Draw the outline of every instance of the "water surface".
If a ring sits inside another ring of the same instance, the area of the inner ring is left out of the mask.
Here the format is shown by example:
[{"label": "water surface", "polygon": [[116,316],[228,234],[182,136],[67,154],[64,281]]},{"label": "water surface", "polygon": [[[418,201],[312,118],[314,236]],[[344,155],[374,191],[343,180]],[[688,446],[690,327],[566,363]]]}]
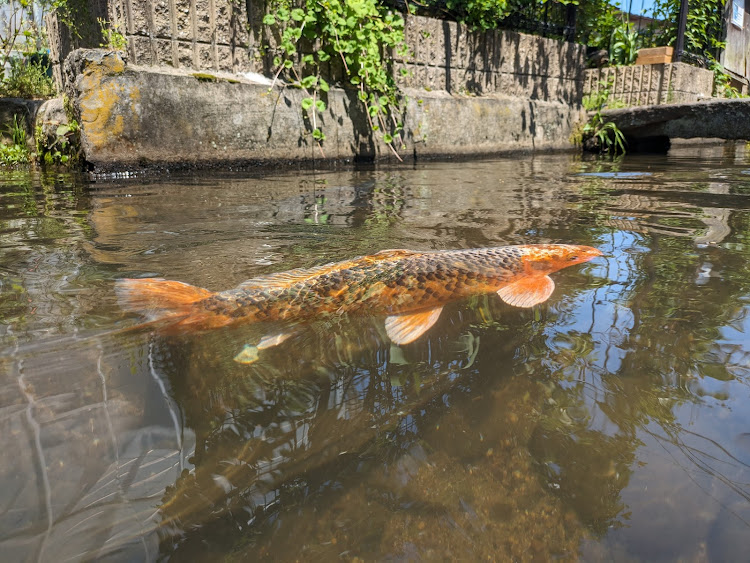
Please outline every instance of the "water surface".
[{"label": "water surface", "polygon": [[[88,182],[74,176],[17,172],[0,175],[0,495],[0,551],[11,560],[131,559],[252,560],[578,559],[725,561],[745,559],[750,547],[750,198],[749,157],[743,147],[677,148],[667,156],[629,157],[610,163],[562,155],[337,171],[270,171]],[[233,359],[274,327],[254,325],[195,335],[165,336],[131,328],[140,322],[118,308],[112,285],[120,277],[161,276],[220,291],[257,275],[320,264],[390,248],[445,249],[548,242],[587,244],[600,248],[606,256],[556,274],[554,296],[531,310],[516,309],[489,295],[451,304],[426,336],[404,347],[391,344],[379,318],[320,319],[277,348],[262,350],[254,364]]]}]

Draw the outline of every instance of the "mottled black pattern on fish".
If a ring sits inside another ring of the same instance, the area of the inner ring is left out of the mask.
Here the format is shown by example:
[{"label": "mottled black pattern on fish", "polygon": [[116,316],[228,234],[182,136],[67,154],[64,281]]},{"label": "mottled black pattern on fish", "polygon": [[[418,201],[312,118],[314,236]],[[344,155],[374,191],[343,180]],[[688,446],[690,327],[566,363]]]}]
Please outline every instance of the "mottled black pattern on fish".
[{"label": "mottled black pattern on fish", "polygon": [[202,330],[258,321],[309,320],[319,316],[346,313],[384,316],[388,334],[395,343],[409,343],[435,323],[444,304],[464,297],[495,292],[508,304],[519,307],[531,307],[547,300],[555,288],[549,273],[602,256],[600,251],[589,246],[540,244],[465,250],[418,252],[406,250],[389,250],[340,262],[270,274],[251,279],[234,289],[216,293],[180,282],[153,278],[117,280],[115,289],[123,309],[141,314],[165,330]]},{"label": "mottled black pattern on fish", "polygon": [[442,251],[419,253],[407,253],[402,257],[368,260],[369,257],[359,257],[345,263],[351,266],[301,280],[287,287],[257,289],[253,288],[241,288],[220,292],[204,301],[202,305],[208,310],[234,318],[250,316],[263,320],[301,319],[342,310],[355,313],[386,314],[432,307],[469,295],[497,288],[523,272],[522,251],[519,247],[501,247],[487,249]]}]

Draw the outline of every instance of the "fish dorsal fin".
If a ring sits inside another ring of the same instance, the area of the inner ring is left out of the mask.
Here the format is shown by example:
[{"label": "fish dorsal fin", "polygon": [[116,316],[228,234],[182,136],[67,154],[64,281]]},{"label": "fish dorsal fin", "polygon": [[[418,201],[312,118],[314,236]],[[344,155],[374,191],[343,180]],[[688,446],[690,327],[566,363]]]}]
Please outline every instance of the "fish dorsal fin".
[{"label": "fish dorsal fin", "polygon": [[442,307],[435,308],[410,314],[388,316],[385,321],[385,326],[388,337],[396,344],[401,345],[411,343],[422,335],[433,326],[439,317],[442,311]]},{"label": "fish dorsal fin", "polygon": [[546,301],[552,293],[555,287],[553,280],[548,276],[530,276],[521,279],[507,285],[497,291],[498,295],[507,303],[513,306],[527,308]]},{"label": "fish dorsal fin", "polygon": [[364,262],[374,262],[382,260],[400,258],[421,253],[403,249],[382,250],[373,255],[354,258],[346,261],[326,264],[309,268],[299,268],[277,273],[259,276],[248,280],[239,285],[238,288],[248,290],[255,289],[264,290],[276,288],[284,288],[312,277],[350,268],[360,265]]},{"label": "fish dorsal fin", "polygon": [[398,258],[416,255],[421,253],[406,249],[385,249],[387,250],[382,250],[371,256],[380,259]]},{"label": "fish dorsal fin", "polygon": [[299,268],[281,272],[259,276],[248,280],[239,285],[238,288],[247,290],[252,289],[259,289],[284,288],[314,276],[321,275],[339,269],[340,264],[336,263],[329,263],[324,265],[308,268]]}]

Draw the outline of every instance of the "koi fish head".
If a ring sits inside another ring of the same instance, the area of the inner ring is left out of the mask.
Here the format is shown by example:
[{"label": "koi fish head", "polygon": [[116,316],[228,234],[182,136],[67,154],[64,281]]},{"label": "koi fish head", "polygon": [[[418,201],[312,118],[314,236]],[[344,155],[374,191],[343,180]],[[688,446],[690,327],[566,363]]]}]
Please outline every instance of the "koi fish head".
[{"label": "koi fish head", "polygon": [[573,265],[585,262],[602,255],[602,252],[595,248],[589,246],[558,244],[548,244],[544,245],[529,245],[520,247],[524,250],[523,259],[528,273],[545,275]]}]

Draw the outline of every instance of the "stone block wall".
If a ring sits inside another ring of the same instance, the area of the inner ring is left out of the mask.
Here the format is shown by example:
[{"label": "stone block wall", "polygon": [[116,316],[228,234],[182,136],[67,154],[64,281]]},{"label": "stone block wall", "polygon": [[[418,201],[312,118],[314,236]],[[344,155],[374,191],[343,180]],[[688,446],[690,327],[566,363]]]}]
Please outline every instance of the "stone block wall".
[{"label": "stone block wall", "polygon": [[683,103],[700,101],[711,97],[713,88],[713,72],[683,63],[640,65],[585,70],[584,94],[601,91],[607,85],[610,91],[610,101],[621,107]]},{"label": "stone block wall", "polygon": [[[393,57],[393,71],[403,87],[446,91],[452,94],[481,95],[503,95],[577,105],[582,97],[585,48],[579,45],[506,31],[476,32],[454,22],[406,15],[406,41],[411,51],[408,57]],[[144,66],[168,67],[196,72],[217,71],[236,73],[251,71],[268,74],[272,71],[259,46],[275,42],[261,22],[267,6],[262,0],[83,0],[91,5],[90,13],[107,20],[126,37],[129,63]],[[93,33],[85,40],[73,40],[52,17],[50,23],[51,53],[56,77],[61,81],[60,64],[73,49],[83,47],[100,47],[101,34]],[[327,72],[334,83],[342,77],[342,70],[334,59]],[[404,67],[410,72],[404,78],[400,72]]]},{"label": "stone block wall", "polygon": [[406,20],[405,37],[411,52],[408,57],[394,59],[394,69],[399,77],[401,67],[410,71],[404,78],[398,78],[403,86],[447,91],[454,94],[485,95],[499,94],[522,98],[561,102],[575,105],[579,103],[583,92],[583,73],[585,58],[585,46],[504,30],[482,32],[469,30],[466,26],[453,22],[410,15]]},{"label": "stone block wall", "polygon": [[80,0],[82,17],[76,19],[76,25],[85,30],[83,34],[72,34],[53,13],[47,17],[50,45],[50,53],[55,77],[60,85],[62,78],[61,65],[69,53],[78,48],[99,48],[103,40],[98,19],[106,20],[111,28],[123,34],[126,38],[128,58],[132,64],[147,66],[162,66],[197,71],[222,71],[235,73],[262,70],[262,62],[257,54],[255,33],[260,33],[260,22],[265,11],[265,3],[240,0]]},{"label": "stone block wall", "polygon": [[196,70],[213,70],[233,72],[242,72],[255,69],[254,60],[250,54],[252,42],[249,26],[248,7],[249,3],[229,0],[111,0],[110,7],[111,21],[126,35],[129,57],[133,64],[152,66],[166,66]]}]

